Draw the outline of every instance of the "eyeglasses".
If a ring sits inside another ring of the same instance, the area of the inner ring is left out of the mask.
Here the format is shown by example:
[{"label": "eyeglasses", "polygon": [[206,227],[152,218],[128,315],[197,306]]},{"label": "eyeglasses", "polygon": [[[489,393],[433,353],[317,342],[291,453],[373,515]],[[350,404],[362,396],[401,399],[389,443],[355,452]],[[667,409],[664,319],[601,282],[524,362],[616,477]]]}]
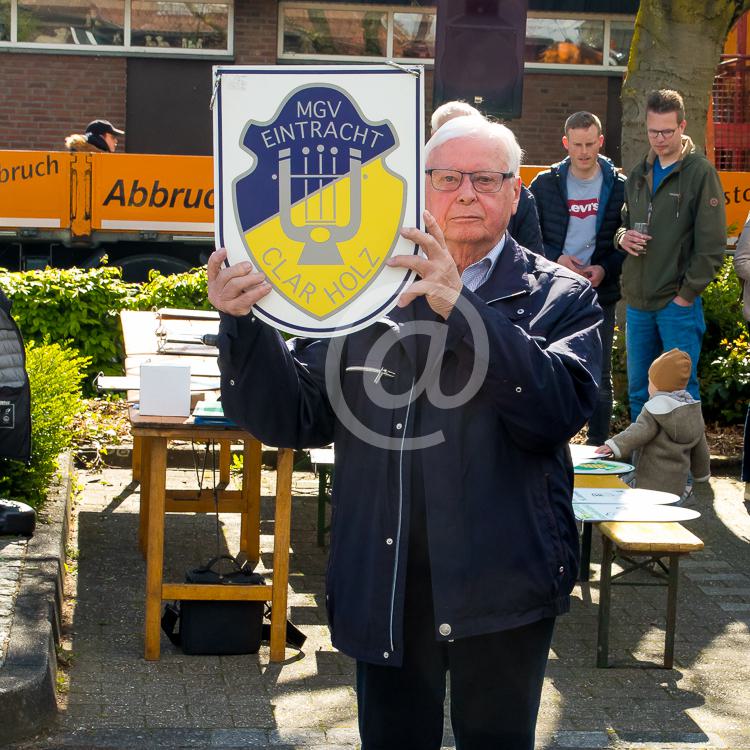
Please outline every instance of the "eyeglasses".
[{"label": "eyeglasses", "polygon": [[447,192],[456,191],[462,183],[464,176],[468,176],[474,189],[481,193],[494,193],[500,191],[505,179],[509,179],[515,176],[513,172],[480,171],[472,172],[465,172],[458,170],[436,168],[425,170],[426,174],[430,175],[431,183],[435,190]]},{"label": "eyeglasses", "polygon": [[647,132],[649,138],[656,139],[660,137],[664,138],[666,140],[670,139],[676,131],[676,129],[666,129],[658,130],[648,129]]}]

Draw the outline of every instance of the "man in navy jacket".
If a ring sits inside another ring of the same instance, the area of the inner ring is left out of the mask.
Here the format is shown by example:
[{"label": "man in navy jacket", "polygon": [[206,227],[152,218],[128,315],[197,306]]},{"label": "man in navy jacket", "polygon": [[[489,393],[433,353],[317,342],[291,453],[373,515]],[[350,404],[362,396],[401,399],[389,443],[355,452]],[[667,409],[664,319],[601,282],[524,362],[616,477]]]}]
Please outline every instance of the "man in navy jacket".
[{"label": "man in navy jacket", "polygon": [[[335,442],[336,458],[326,603],[333,645],[357,660],[357,694],[362,750],[438,750],[441,745],[447,671],[451,674],[451,715],[457,746],[465,750],[531,750],[554,617],[567,611],[578,565],[578,536],[571,505],[573,474],[567,443],[594,409],[601,352],[598,330],[602,316],[588,280],[517,245],[505,230],[518,201],[520,150],[511,131],[479,118],[458,118],[441,128],[426,146],[426,232],[406,228],[402,234],[420,245],[426,257],[398,255],[389,264],[414,269],[420,277],[403,295],[398,307],[371,326],[343,338],[285,343],[278,333],[253,316],[253,304],[270,292],[270,284],[246,262],[223,269],[224,249],[213,254],[208,265],[209,299],[222,312],[219,341],[224,412],[261,439],[274,445],[304,447]],[[426,336],[405,333],[412,323],[429,324],[443,332],[438,357]],[[373,363],[375,343],[384,355]]]},{"label": "man in navy jacket", "polygon": [[620,276],[624,255],[615,248],[613,238],[620,224],[620,214],[624,199],[625,177],[618,172],[610,160],[598,153],[604,141],[599,117],[586,111],[573,114],[566,120],[562,142],[570,156],[536,176],[529,187],[536,199],[546,257],[587,278],[596,289],[605,319],[601,329],[603,352],[598,403],[589,422],[588,443],[601,446],[609,436],[613,402],[611,374],[611,359],[615,320],[615,306],[620,297]]}]

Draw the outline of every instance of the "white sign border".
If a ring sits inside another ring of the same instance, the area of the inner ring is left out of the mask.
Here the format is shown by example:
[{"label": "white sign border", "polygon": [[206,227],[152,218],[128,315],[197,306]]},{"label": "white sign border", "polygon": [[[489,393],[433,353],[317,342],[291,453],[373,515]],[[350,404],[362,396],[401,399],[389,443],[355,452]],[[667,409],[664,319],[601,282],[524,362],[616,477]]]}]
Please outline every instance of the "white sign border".
[{"label": "white sign border", "polygon": [[[383,74],[400,75],[411,75],[414,79],[414,86],[417,141],[415,152],[416,160],[414,177],[404,176],[408,185],[414,185],[414,215],[411,223],[406,215],[404,223],[424,230],[423,214],[424,206],[424,70],[422,66],[369,65],[355,66],[280,66],[276,65],[250,66],[226,66],[220,65],[213,68],[215,97],[214,106],[214,184],[216,200],[215,217],[215,235],[217,247],[224,247],[224,231],[225,207],[221,122],[222,113],[221,102],[222,94],[221,77],[228,75],[266,74],[323,76]],[[253,314],[273,327],[294,335],[318,338],[327,338],[349,334],[365,328],[388,313],[398,302],[400,296],[415,278],[416,273],[404,269],[404,276],[397,288],[385,302],[354,323],[327,327],[321,326],[311,327],[293,326],[262,309],[262,303],[253,307]],[[419,246],[413,245],[412,255],[419,255]],[[233,206],[232,196],[226,206]]]}]

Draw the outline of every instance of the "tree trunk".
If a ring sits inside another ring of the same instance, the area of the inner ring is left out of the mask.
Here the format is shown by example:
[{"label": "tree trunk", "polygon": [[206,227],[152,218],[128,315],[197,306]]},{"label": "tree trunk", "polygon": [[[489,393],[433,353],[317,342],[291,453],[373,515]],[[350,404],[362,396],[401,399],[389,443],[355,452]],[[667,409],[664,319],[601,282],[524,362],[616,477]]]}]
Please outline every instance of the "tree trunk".
[{"label": "tree trunk", "polygon": [[679,91],[685,99],[687,133],[700,149],[704,146],[706,119],[713,81],[727,34],[742,14],[750,8],[750,0],[641,0],[636,20],[627,72],[622,91],[622,163],[626,173],[648,151],[648,143],[645,127],[645,103],[648,92],[655,89],[670,88]]}]

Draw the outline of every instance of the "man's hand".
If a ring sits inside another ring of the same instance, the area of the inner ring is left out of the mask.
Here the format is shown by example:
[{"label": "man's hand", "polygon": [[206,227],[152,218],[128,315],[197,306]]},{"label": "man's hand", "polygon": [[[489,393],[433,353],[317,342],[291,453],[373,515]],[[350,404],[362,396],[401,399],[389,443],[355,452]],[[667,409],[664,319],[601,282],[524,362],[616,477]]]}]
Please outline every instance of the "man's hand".
[{"label": "man's hand", "polygon": [[243,316],[249,313],[253,305],[268,294],[272,288],[271,284],[267,281],[264,274],[254,272],[250,262],[245,262],[229,267],[221,266],[228,255],[223,247],[212,253],[207,263],[208,291],[209,300],[216,309],[235,316]]},{"label": "man's hand", "polygon": [[603,267],[599,265],[589,265],[582,269],[581,274],[589,280],[593,287],[598,287],[603,280],[605,275],[605,271]]},{"label": "man's hand", "polygon": [[584,265],[577,260],[574,256],[563,254],[561,254],[558,258],[556,262],[560,265],[574,272],[582,275]]},{"label": "man's hand", "polygon": [[676,294],[672,301],[679,306],[684,307],[692,307],[693,303],[683,298]]},{"label": "man's hand", "polygon": [[449,316],[460,294],[463,284],[455,262],[446,246],[443,234],[436,220],[429,212],[425,210],[424,215],[426,233],[414,228],[405,228],[401,230],[402,236],[420,246],[427,257],[407,255],[398,255],[389,259],[386,263],[392,267],[408,268],[416,272],[421,278],[410,286],[401,296],[398,303],[401,308],[411,303],[417,296],[424,295],[431,309],[446,320]]},{"label": "man's hand", "polygon": [[613,456],[613,452],[610,447],[606,445],[602,445],[595,449],[595,454],[603,456]]},{"label": "man's hand", "polygon": [[646,242],[651,239],[651,235],[643,234],[632,229],[628,229],[619,240],[619,244],[621,248],[630,254],[636,257],[642,254],[646,251]]}]

